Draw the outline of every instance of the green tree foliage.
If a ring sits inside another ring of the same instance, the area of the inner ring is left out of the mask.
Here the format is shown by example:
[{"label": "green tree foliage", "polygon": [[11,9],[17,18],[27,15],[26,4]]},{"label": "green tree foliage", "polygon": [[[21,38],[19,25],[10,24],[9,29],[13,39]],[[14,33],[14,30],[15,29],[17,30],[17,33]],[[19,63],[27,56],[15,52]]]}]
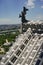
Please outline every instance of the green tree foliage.
[{"label": "green tree foliage", "polygon": [[4,48],[6,53],[9,49],[9,46],[3,46],[3,45],[6,41],[7,38],[9,42],[14,41],[15,41],[16,35],[17,37],[20,33],[18,30],[14,33],[16,34],[8,33],[10,34],[0,35],[0,46]]}]

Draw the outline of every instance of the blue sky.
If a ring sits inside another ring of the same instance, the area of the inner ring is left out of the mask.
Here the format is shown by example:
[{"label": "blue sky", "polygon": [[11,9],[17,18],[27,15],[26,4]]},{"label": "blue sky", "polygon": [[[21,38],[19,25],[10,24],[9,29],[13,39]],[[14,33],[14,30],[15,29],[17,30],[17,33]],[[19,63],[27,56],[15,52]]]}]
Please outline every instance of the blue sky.
[{"label": "blue sky", "polygon": [[21,13],[23,6],[25,6],[30,10],[27,12],[27,16],[26,16],[28,20],[39,20],[37,19],[42,20],[43,20],[43,0],[0,0],[0,24],[14,24],[21,23],[21,19],[19,19],[19,14]]}]

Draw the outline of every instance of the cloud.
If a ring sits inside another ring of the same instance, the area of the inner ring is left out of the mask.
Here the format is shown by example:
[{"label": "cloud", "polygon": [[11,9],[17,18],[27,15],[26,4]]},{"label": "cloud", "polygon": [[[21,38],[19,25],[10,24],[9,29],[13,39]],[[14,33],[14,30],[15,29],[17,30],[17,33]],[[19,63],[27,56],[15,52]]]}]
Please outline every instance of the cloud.
[{"label": "cloud", "polygon": [[40,7],[43,8],[43,5]]},{"label": "cloud", "polygon": [[12,20],[10,19],[4,18],[0,18],[0,24],[10,24]]},{"label": "cloud", "polygon": [[0,25],[3,24],[17,24],[21,23],[18,19],[18,18],[13,19],[15,18],[0,18]]},{"label": "cloud", "polygon": [[8,22],[12,20],[5,18],[0,18],[0,22]]},{"label": "cloud", "polygon": [[34,8],[35,6],[35,2],[34,4],[35,0],[28,0],[26,4],[26,6],[30,8]]},{"label": "cloud", "polygon": [[[42,2],[43,4],[43,0],[39,0]],[[43,5],[41,5],[41,8],[43,8]]]},{"label": "cloud", "polygon": [[36,16],[36,19],[39,20],[43,20],[43,15],[41,14],[40,14]]},{"label": "cloud", "polygon": [[42,1],[43,1],[43,0],[39,0]]},{"label": "cloud", "polygon": [[34,16],[33,15],[32,20],[43,20],[43,15],[41,14],[39,14]]}]

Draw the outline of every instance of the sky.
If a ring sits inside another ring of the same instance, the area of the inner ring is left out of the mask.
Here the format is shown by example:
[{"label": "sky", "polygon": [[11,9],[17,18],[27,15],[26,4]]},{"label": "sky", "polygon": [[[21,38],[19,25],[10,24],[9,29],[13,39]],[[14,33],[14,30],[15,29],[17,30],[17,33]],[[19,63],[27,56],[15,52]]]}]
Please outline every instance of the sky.
[{"label": "sky", "polygon": [[23,8],[23,6],[27,7],[29,10],[27,13],[26,18],[29,20],[43,20],[43,0],[0,0],[0,25],[3,24],[17,24],[21,23],[21,19],[19,18],[19,14],[20,14]]}]

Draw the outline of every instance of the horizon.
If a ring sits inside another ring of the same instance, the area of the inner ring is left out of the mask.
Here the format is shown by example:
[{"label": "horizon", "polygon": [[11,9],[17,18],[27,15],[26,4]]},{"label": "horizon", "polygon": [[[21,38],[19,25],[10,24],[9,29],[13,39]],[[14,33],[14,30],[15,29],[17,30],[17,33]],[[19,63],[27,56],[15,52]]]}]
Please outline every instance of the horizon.
[{"label": "horizon", "polygon": [[19,19],[19,15],[21,12],[23,8],[23,6],[27,7],[29,10],[27,13],[26,18],[29,20],[43,20],[43,0],[0,0],[0,25],[9,24],[20,24],[21,23],[21,19]]}]

